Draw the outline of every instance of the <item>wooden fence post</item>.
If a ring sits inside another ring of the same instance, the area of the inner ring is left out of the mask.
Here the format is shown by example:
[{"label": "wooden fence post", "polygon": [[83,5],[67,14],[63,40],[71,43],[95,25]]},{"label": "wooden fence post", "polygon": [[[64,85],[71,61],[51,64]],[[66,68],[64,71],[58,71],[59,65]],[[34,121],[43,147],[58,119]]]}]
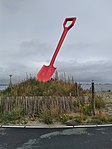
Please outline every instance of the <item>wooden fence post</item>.
[{"label": "wooden fence post", "polygon": [[94,83],[92,79],[92,112],[94,116],[95,114],[95,94]]}]

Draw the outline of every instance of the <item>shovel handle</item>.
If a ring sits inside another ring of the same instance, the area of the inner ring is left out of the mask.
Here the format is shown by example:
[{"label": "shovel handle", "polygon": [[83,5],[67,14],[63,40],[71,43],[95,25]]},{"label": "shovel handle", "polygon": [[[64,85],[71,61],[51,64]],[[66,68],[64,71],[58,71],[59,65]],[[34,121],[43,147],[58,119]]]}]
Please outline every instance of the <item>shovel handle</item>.
[{"label": "shovel handle", "polygon": [[[71,18],[66,18],[63,24],[64,30],[66,28],[68,30],[73,27],[74,23],[75,23],[76,19],[75,17]],[[70,25],[66,26],[67,22],[71,21],[70,22],[72,23]]]},{"label": "shovel handle", "polygon": [[[69,29],[72,28],[72,27],[74,24],[76,20],[75,16],[74,18],[66,18],[63,24],[64,29],[60,39],[57,46],[55,51],[51,60],[50,65],[51,66],[53,67],[54,62],[59,51],[62,44]],[[70,25],[66,26],[66,25],[69,20],[71,23]]]}]

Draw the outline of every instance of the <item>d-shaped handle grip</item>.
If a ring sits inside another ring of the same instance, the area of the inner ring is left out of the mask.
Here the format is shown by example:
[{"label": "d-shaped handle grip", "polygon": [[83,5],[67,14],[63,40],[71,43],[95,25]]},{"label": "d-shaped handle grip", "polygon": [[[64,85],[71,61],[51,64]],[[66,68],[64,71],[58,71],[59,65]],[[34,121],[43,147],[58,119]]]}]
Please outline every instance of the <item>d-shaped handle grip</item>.
[{"label": "d-shaped handle grip", "polygon": [[[72,18],[66,18],[63,24],[64,30],[65,28],[69,30],[71,28],[73,28],[71,27],[75,24],[76,18],[74,17]],[[69,22],[70,20],[71,24],[67,26],[66,27],[67,22]]]}]

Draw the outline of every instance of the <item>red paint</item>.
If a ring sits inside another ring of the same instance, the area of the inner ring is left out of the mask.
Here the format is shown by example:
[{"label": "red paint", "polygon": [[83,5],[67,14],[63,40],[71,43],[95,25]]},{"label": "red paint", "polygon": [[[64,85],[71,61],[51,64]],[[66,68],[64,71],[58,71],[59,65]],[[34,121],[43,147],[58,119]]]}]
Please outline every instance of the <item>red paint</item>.
[{"label": "red paint", "polygon": [[[38,73],[36,79],[38,81],[46,82],[50,80],[56,69],[53,65],[57,56],[57,55],[64,40],[68,31],[74,24],[76,20],[76,18],[66,18],[63,24],[64,29],[60,39],[57,46],[52,58],[50,63],[49,66],[47,66],[43,65],[43,66]],[[68,21],[71,21],[71,24],[68,26],[66,26]]]}]

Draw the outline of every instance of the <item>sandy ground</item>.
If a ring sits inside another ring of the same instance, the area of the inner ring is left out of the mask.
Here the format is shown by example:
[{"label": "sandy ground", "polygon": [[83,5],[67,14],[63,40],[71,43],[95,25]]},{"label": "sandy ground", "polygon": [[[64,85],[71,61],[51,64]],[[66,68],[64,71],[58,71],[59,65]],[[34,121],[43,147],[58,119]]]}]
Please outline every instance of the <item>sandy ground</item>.
[{"label": "sandy ground", "polygon": [[25,125],[29,126],[33,126],[46,127],[44,128],[48,127],[52,128],[56,127],[54,128],[58,127],[62,127],[66,126],[66,125],[59,123],[61,122],[56,122],[52,124],[49,125],[47,124],[42,123],[37,120],[35,121],[30,121]]}]

